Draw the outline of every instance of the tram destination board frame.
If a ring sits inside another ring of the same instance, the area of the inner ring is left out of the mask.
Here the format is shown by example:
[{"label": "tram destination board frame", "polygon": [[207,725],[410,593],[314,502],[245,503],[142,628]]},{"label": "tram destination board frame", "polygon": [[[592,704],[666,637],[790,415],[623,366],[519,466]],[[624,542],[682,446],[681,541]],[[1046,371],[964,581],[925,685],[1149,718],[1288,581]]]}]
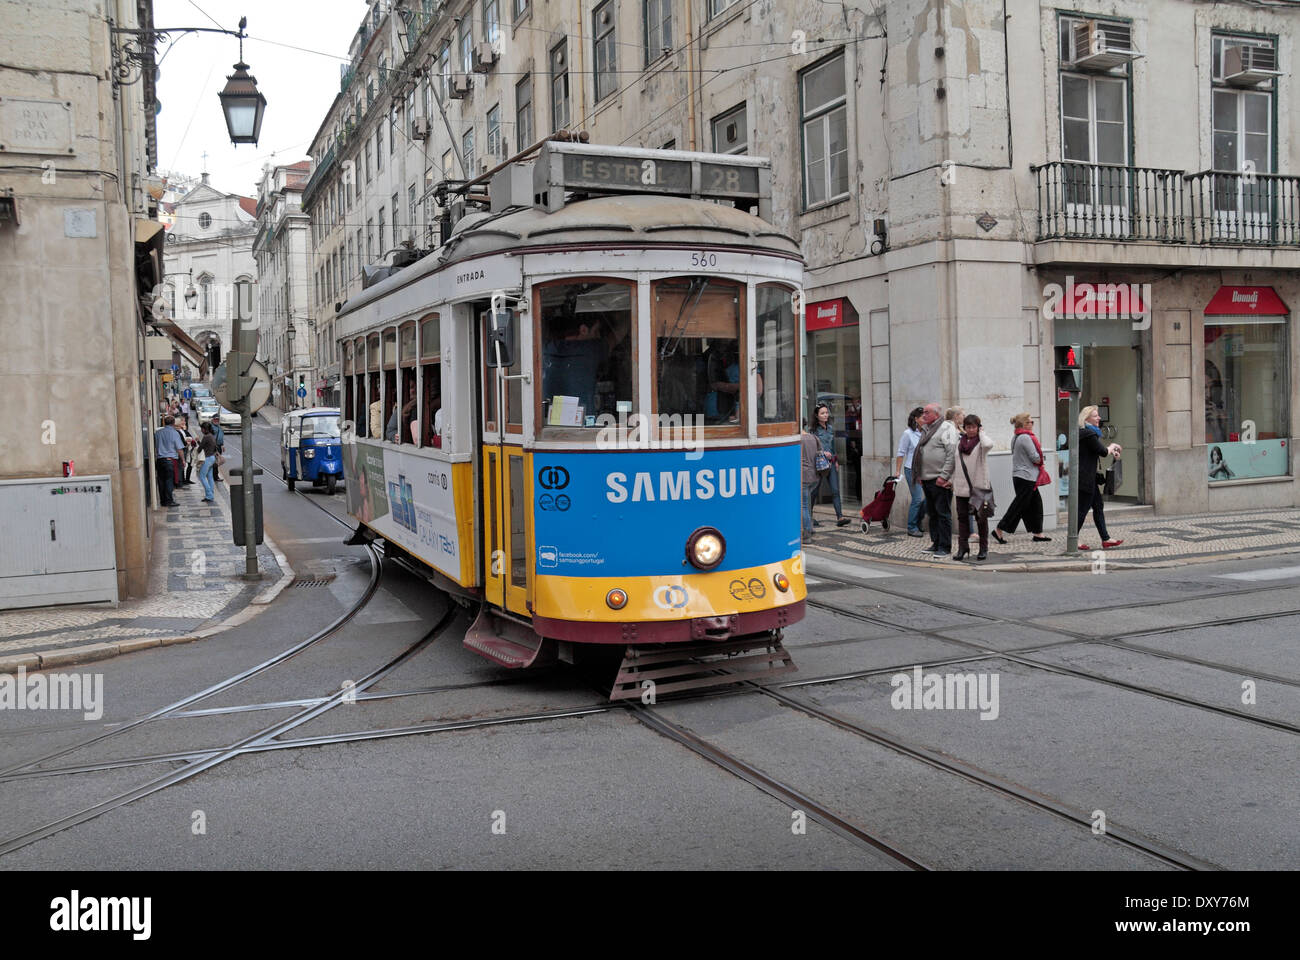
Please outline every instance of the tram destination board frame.
[{"label": "tram destination board frame", "polygon": [[629,148],[551,141],[542,146],[534,168],[535,205],[552,213],[564,207],[569,192],[591,195],[643,193],[735,202],[740,208],[758,207],[757,216],[770,220],[771,183],[769,159],[756,157],[682,151]]}]

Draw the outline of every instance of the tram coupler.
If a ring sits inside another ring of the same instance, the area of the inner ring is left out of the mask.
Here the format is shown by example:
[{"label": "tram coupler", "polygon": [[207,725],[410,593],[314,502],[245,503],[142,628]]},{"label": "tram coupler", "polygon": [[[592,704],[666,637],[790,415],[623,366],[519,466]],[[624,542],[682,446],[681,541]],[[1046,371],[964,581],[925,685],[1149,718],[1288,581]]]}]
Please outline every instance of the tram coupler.
[{"label": "tram coupler", "polygon": [[627,647],[610,694],[610,701],[641,698],[644,702],[649,690],[653,695],[651,701],[661,695],[684,690],[722,686],[764,678],[798,670],[784,645],[780,631],[766,633],[732,640],[687,644],[659,644]]}]

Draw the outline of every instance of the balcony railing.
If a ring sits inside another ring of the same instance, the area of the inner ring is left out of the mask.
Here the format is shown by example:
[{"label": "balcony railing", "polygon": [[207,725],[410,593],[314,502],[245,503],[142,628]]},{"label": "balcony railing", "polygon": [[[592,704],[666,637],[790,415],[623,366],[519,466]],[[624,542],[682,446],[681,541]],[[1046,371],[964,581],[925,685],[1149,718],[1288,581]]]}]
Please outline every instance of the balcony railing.
[{"label": "balcony railing", "polygon": [[1206,244],[1260,245],[1300,245],[1300,178],[1280,175],[1236,172],[1204,171],[1186,176],[1190,193],[1192,216],[1192,242]]},{"label": "balcony railing", "polygon": [[1181,170],[1058,161],[1031,167],[1036,176],[1039,239],[1083,238],[1185,242],[1186,212]]},{"label": "balcony railing", "polygon": [[1036,178],[1038,239],[1084,239],[1204,244],[1300,246],[1300,177],[1238,172],[1206,171],[1190,175],[1180,170],[1056,161],[1030,167]]}]

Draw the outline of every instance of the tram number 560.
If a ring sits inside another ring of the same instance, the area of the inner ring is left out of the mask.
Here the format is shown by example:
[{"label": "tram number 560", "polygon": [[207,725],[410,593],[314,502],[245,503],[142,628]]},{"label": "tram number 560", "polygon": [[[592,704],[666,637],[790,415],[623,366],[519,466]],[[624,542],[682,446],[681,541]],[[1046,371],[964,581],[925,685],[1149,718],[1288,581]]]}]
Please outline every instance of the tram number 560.
[{"label": "tram number 560", "polygon": [[696,252],[691,254],[691,265],[694,267],[716,267],[717,263],[717,255],[714,253]]}]

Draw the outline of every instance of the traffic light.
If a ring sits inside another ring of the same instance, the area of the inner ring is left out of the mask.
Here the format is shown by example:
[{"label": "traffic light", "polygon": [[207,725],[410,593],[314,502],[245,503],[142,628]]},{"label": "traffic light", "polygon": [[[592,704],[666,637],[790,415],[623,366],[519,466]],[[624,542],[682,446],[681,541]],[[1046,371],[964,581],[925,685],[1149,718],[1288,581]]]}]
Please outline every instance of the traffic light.
[{"label": "traffic light", "polygon": [[253,290],[251,281],[241,279],[235,282],[233,320],[233,345],[227,356],[228,396],[234,402],[241,402],[247,398],[253,387],[247,373],[256,356],[260,331],[254,317]]},{"label": "traffic light", "polygon": [[1081,350],[1080,345],[1054,346],[1055,358],[1055,374],[1056,386],[1058,390],[1073,393],[1081,393],[1081,366],[1080,362]]}]

